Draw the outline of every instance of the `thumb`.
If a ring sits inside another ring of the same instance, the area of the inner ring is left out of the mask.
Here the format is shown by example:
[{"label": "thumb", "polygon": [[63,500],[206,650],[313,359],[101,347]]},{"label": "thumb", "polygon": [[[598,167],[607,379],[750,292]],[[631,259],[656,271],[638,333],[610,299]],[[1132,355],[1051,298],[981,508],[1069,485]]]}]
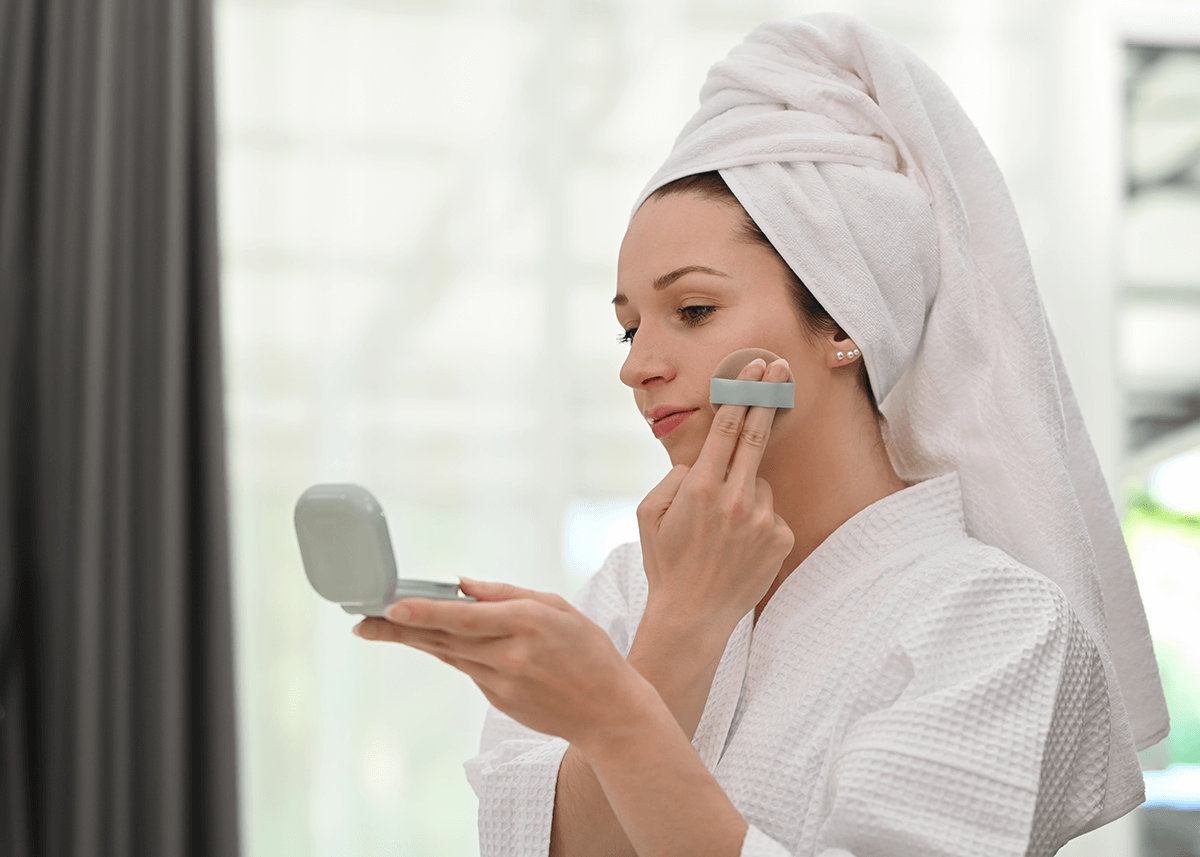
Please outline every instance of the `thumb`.
[{"label": "thumb", "polygon": [[489,601],[504,601],[520,599],[529,599],[544,602],[548,594],[518,587],[509,583],[480,581],[464,577],[460,577],[459,589],[465,594],[474,597],[480,602]]},{"label": "thumb", "polygon": [[675,465],[666,475],[645,497],[638,507],[637,514],[639,525],[644,527],[648,522],[656,525],[671,505],[691,468],[686,465]]}]

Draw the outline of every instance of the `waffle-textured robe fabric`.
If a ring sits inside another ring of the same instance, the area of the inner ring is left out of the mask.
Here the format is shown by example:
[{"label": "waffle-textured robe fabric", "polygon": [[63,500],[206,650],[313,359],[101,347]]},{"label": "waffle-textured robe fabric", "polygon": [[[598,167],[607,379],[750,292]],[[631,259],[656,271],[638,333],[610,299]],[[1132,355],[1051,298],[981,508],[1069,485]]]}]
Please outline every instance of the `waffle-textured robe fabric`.
[{"label": "waffle-textured robe fabric", "polygon": [[[965,534],[958,479],[953,473],[913,486],[866,508],[836,531],[791,574],[753,625],[749,615],[735,628],[724,653],[692,744],[749,825],[742,857],[805,855],[872,857],[1052,855],[1067,839],[1125,813],[1143,801],[1142,781],[1128,723],[1110,715],[1106,678],[1096,647],[1055,583]],[[478,797],[481,857],[547,854],[556,780],[566,741],[536,733],[493,710],[486,721],[480,755],[465,765]],[[637,543],[616,549],[576,602],[627,654],[645,607],[648,588]]]}]

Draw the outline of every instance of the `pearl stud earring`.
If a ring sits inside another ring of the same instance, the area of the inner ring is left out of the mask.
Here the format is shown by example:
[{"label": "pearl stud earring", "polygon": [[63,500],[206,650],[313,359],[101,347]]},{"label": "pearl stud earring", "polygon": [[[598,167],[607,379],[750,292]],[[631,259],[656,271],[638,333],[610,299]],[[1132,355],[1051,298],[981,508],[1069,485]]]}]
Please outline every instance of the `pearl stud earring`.
[{"label": "pearl stud earring", "polygon": [[840,361],[844,359],[845,357],[844,353],[840,351],[836,353],[836,359]]}]

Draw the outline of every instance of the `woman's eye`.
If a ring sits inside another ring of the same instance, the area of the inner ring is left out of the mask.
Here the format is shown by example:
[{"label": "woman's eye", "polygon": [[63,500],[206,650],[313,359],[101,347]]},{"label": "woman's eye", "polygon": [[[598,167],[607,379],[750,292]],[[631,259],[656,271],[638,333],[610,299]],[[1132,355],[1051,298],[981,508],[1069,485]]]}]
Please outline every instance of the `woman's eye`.
[{"label": "woman's eye", "polygon": [[622,331],[624,332],[618,336],[618,341],[625,344],[630,344],[633,340],[637,330],[635,326]]},{"label": "woman's eye", "polygon": [[712,306],[686,306],[678,310],[680,316],[684,323],[690,326],[694,326],[700,324],[709,316],[714,313],[716,308]]}]

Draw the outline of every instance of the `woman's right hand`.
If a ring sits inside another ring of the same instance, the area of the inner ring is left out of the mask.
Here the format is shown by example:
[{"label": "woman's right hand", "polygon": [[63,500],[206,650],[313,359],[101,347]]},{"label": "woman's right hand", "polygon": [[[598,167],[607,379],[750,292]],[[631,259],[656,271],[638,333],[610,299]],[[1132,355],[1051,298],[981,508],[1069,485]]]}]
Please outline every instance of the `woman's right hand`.
[{"label": "woman's right hand", "polygon": [[[765,596],[794,544],[793,532],[774,510],[770,485],[757,474],[775,413],[773,408],[723,405],[716,414],[702,450],[693,466],[678,465],[644,498],[637,511],[644,566],[650,590],[648,608],[661,603],[678,617],[703,617],[705,622],[717,621],[727,632]],[[761,359],[750,362],[738,376],[744,380],[785,381],[790,373],[786,361],[780,358],[767,367]]]}]

